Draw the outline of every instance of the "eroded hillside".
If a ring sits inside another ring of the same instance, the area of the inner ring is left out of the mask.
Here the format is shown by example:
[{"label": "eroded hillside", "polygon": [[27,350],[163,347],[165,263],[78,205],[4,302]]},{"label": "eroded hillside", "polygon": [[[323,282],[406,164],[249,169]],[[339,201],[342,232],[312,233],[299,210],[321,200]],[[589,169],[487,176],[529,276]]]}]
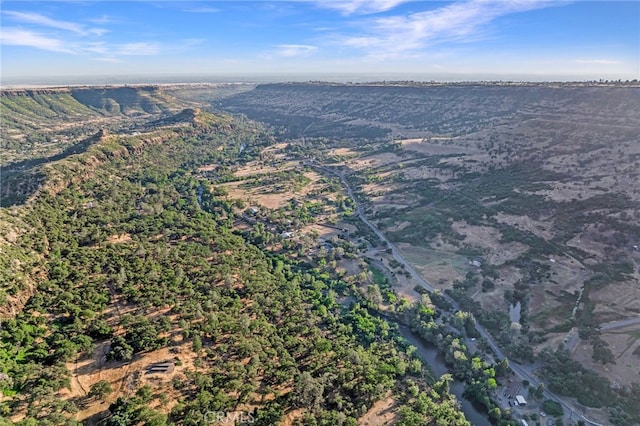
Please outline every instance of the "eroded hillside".
[{"label": "eroded hillside", "polygon": [[[297,258],[297,248],[283,243],[275,250],[261,249],[262,242],[277,237],[256,224],[252,230],[235,223],[244,220],[241,201],[231,198],[204,177],[202,167],[214,167],[217,175],[259,158],[263,150],[275,143],[272,134],[253,122],[188,110],[158,124],[163,128],[134,135],[99,134],[83,151],[37,166],[43,181],[24,204],[2,209],[0,251],[3,264],[0,297],[3,318],[0,333],[0,424],[93,424],[103,419],[108,424],[202,424],[242,419],[258,425],[289,424],[356,424],[359,418],[375,419],[384,406],[386,419],[468,425],[448,389],[448,377],[438,381],[398,336],[396,328],[372,313],[361,292],[353,290],[332,267],[318,268]],[[22,268],[9,270],[3,267],[19,263]],[[424,315],[436,315],[423,306]],[[414,309],[404,302],[406,313]],[[459,342],[456,350],[467,350]]]},{"label": "eroded hillside", "polygon": [[101,128],[116,129],[126,129],[151,118],[172,113],[184,107],[184,103],[167,94],[157,86],[125,87],[107,86],[109,87],[73,87],[26,89],[3,89],[0,93],[0,107],[3,156],[2,165],[17,161],[55,155],[72,144],[95,133]]},{"label": "eroded hillside", "polygon": [[448,293],[487,327],[512,359],[530,364],[554,391],[573,397],[589,407],[601,407],[613,403],[605,395],[609,388],[574,381],[574,367],[538,369],[556,349],[566,350],[578,364],[609,379],[613,388],[638,386],[640,287],[640,142],[640,88],[631,86],[526,84],[520,85],[460,84],[451,86],[436,84],[327,85],[319,84],[269,84],[224,100],[222,107],[277,125],[291,139],[289,153],[319,163],[344,176],[366,207],[364,212],[402,252],[431,284]]}]

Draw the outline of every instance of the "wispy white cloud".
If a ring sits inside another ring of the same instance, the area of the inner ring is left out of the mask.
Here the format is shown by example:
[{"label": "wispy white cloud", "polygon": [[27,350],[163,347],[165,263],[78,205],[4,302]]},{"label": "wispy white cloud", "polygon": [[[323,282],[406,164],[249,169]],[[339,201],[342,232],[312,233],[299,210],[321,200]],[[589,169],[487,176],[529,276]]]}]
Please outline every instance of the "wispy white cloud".
[{"label": "wispy white cloud", "polygon": [[103,25],[110,24],[115,22],[119,22],[120,20],[107,15],[102,15],[102,16],[95,18],[91,18],[87,20],[90,22],[99,25]]},{"label": "wispy white cloud", "polygon": [[8,11],[6,10],[2,13],[20,22],[29,23],[74,32],[80,34],[84,33],[84,29],[82,25],[72,22],[67,21],[55,20],[37,13],[28,12]]},{"label": "wispy white cloud", "polygon": [[[118,42],[101,37],[110,31],[106,29],[91,27],[85,24],[62,20],[57,20],[41,14],[33,12],[9,11],[1,11],[5,17],[22,25],[19,27],[3,29],[1,43],[5,45],[28,46],[44,50],[84,55],[93,60],[112,62],[121,62],[125,57],[138,56],[154,56],[163,53],[175,53],[190,49],[204,42],[203,38],[186,38],[169,43],[164,43],[157,41],[140,41],[132,40],[124,42]],[[122,21],[109,16],[103,15],[86,21],[98,24],[104,24]],[[206,7],[190,10],[200,13],[212,13],[218,9]],[[25,29],[28,23],[33,29]]]},{"label": "wispy white cloud", "polygon": [[[160,43],[152,42],[135,42],[115,44],[109,43],[103,41],[91,42],[84,42],[80,40],[73,41],[50,37],[39,33],[19,28],[2,28],[0,32],[0,44],[4,45],[23,46],[36,48],[42,50],[90,56],[91,59],[112,62],[120,62],[119,57],[132,56],[150,56],[157,55],[164,50]],[[194,40],[186,40],[185,43],[192,45],[200,40],[192,39]]]},{"label": "wispy white cloud", "polygon": [[503,1],[481,0],[470,0],[462,2],[457,2],[436,9],[404,15],[377,18],[367,21],[365,29],[361,35],[341,37],[339,42],[344,45],[367,50],[370,56],[391,57],[422,49],[428,46],[447,41],[467,42],[475,40],[480,37],[484,28],[492,21],[501,16],[551,6],[553,2],[546,0],[509,0]]},{"label": "wispy white cloud", "polygon": [[332,9],[337,10],[346,15],[357,14],[371,14],[378,13],[390,10],[401,4],[405,3],[409,0],[351,0],[347,1],[339,0],[325,0],[317,2],[319,6]]},{"label": "wispy white cloud", "polygon": [[80,48],[80,51],[84,53],[93,53],[101,55],[109,56],[113,54],[112,48],[104,42],[100,41],[101,42],[92,42],[83,44]]},{"label": "wispy white cloud", "polygon": [[317,46],[310,45],[296,44],[284,44],[275,46],[276,50],[276,54],[281,57],[288,57],[286,58],[297,57],[307,55],[317,50]]},{"label": "wispy white cloud", "polygon": [[8,28],[4,27],[0,29],[0,44],[4,45],[21,46],[31,47],[43,50],[49,51],[69,53],[73,53],[65,44],[62,40],[44,35],[31,31],[18,28]]},{"label": "wispy white cloud", "polygon": [[38,13],[29,12],[9,11],[6,10],[2,13],[16,21],[23,23],[33,24],[44,27],[58,29],[67,31],[82,35],[94,35],[99,36],[109,31],[102,28],[87,28],[85,25],[74,22],[53,19]]}]

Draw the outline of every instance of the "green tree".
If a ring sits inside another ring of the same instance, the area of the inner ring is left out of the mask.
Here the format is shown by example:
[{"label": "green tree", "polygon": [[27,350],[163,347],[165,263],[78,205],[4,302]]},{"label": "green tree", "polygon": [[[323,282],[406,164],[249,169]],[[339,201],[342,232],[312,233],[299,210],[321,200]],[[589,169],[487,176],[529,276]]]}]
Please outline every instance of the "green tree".
[{"label": "green tree", "polygon": [[555,401],[547,399],[542,403],[542,407],[543,411],[550,415],[554,416],[559,417],[563,415],[563,409],[561,404]]},{"label": "green tree", "polygon": [[89,397],[97,398],[103,400],[109,395],[113,392],[113,388],[109,382],[105,380],[100,380],[92,385],[88,394]]},{"label": "green tree", "polygon": [[313,378],[309,372],[303,372],[297,377],[294,388],[295,401],[298,406],[303,407],[311,408],[313,409],[317,407],[323,402],[323,397],[324,387],[321,382]]},{"label": "green tree", "polygon": [[116,336],[116,337],[112,339],[111,348],[107,355],[107,360],[122,360],[127,361],[133,358],[134,351],[132,346],[128,344],[124,337],[120,336]]},{"label": "green tree", "polygon": [[192,342],[192,348],[194,352],[198,352],[201,351],[203,346],[201,337],[197,334],[196,333],[193,337]]}]

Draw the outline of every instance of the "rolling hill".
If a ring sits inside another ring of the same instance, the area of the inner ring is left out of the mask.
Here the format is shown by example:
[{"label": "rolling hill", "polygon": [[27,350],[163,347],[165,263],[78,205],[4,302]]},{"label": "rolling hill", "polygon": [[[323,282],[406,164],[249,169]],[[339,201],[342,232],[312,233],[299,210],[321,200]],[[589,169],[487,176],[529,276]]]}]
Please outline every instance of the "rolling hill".
[{"label": "rolling hill", "polygon": [[3,151],[2,164],[34,157],[52,155],[85,137],[95,133],[102,128],[118,129],[131,127],[140,122],[175,112],[185,107],[184,103],[167,94],[157,86],[123,87],[71,87],[28,89],[1,89],[0,94],[0,113],[2,120],[0,127],[3,136],[2,145]]}]

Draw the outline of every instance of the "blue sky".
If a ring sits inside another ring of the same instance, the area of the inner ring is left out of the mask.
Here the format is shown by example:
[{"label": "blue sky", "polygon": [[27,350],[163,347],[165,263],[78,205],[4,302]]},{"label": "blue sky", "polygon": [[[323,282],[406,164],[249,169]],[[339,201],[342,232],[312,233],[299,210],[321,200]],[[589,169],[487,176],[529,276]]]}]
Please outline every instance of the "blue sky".
[{"label": "blue sky", "polygon": [[147,1],[49,1],[45,2],[5,1],[0,2],[2,81],[22,80],[37,83],[56,76],[183,76],[249,76],[272,75],[311,78],[324,75],[409,76],[415,79],[620,79],[640,78],[640,1],[468,0],[451,2],[386,0],[314,1],[280,2],[263,1],[191,2]]}]

